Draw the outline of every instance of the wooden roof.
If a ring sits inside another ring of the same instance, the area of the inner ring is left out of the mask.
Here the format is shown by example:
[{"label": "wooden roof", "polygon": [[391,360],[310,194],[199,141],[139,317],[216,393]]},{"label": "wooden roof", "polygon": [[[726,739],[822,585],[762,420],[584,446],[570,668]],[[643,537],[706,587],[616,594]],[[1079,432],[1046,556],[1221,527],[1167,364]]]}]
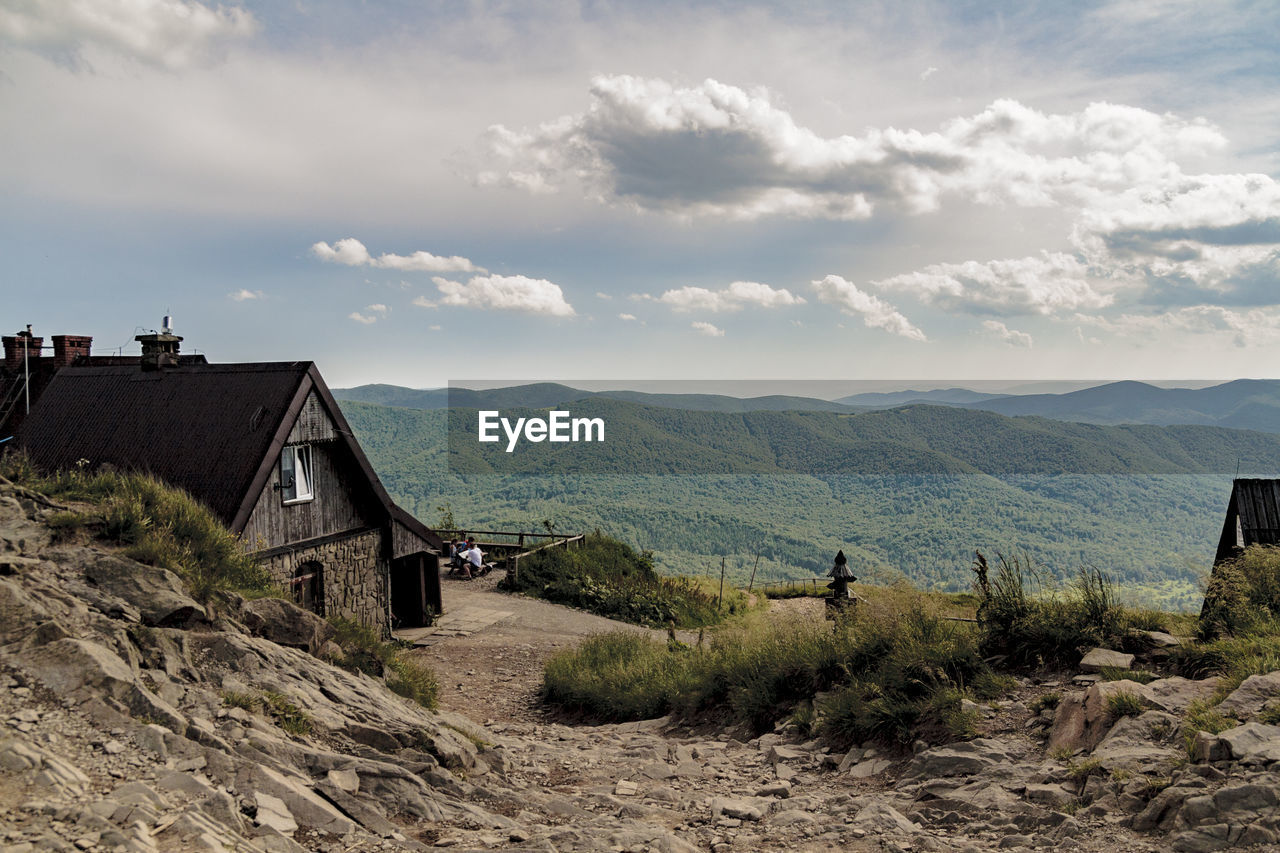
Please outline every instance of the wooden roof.
[{"label": "wooden roof", "polygon": [[204,503],[235,532],[243,530],[259,496],[268,481],[292,427],[309,394],[315,392],[384,508],[384,520],[398,519],[435,549],[444,547],[439,538],[393,503],[374,471],[313,362],[184,365],[146,372],[135,365],[71,367],[60,370],[47,386],[22,427],[18,439],[34,463],[44,469],[70,469],[82,458],[92,467],[106,462],[122,469],[144,471],[185,490]]},{"label": "wooden roof", "polygon": [[1238,549],[1257,544],[1266,545],[1280,545],[1280,479],[1235,479],[1215,562],[1234,556]]}]

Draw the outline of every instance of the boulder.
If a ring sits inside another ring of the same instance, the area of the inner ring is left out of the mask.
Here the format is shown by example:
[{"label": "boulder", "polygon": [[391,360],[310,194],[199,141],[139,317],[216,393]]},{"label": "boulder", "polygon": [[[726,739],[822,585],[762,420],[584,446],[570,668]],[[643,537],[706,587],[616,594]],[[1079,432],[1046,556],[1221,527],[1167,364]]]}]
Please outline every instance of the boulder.
[{"label": "boulder", "polygon": [[1011,761],[1008,745],[1000,741],[989,739],[976,739],[969,742],[955,743],[927,750],[915,756],[904,769],[901,777],[902,781],[973,775],[992,766]]},{"label": "boulder", "polygon": [[242,618],[246,627],[256,636],[267,639],[279,645],[300,649],[314,655],[319,655],[324,646],[335,634],[334,627],[318,615],[300,608],[290,602],[275,598],[262,598],[246,602],[243,606]]},{"label": "boulder", "polygon": [[1269,705],[1280,702],[1280,670],[1262,675],[1254,675],[1247,678],[1219,704],[1218,708],[1222,713],[1244,720],[1254,717]]},{"label": "boulder", "polygon": [[141,622],[150,626],[166,627],[186,625],[194,619],[203,621],[207,616],[205,609],[187,594],[185,586],[179,577],[166,569],[147,566],[111,555],[98,555],[83,569],[86,582],[110,596],[120,599],[136,611]]},{"label": "boulder", "polygon": [[1280,726],[1268,725],[1257,723],[1247,723],[1243,725],[1223,732],[1218,735],[1218,743],[1224,744],[1233,759],[1246,764],[1264,764],[1280,761]]},{"label": "boulder", "polygon": [[1084,656],[1080,663],[1080,669],[1086,672],[1099,672],[1104,668],[1130,669],[1135,658],[1135,655],[1112,650],[1100,648],[1094,648]]}]

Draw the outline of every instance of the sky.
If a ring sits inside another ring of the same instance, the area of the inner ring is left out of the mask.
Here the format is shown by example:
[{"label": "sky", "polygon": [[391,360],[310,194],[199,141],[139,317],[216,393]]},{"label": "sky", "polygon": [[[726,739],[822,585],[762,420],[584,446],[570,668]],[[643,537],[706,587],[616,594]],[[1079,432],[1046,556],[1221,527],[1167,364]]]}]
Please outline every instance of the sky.
[{"label": "sky", "polygon": [[485,379],[911,380],[905,384],[989,380],[1274,378],[1280,374],[1280,12],[1271,0],[1124,0],[1120,2],[547,2],[79,0],[0,0],[0,331],[93,335],[95,353],[138,352],[133,339],[171,314],[184,349],[218,361],[316,361],[331,387],[378,382],[420,387]]}]

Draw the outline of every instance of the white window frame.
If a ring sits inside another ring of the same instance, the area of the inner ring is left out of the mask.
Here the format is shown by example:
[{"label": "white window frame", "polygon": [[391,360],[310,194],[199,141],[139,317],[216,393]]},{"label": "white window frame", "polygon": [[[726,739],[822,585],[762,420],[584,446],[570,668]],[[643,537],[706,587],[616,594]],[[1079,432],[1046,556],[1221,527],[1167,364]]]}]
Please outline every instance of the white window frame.
[{"label": "white window frame", "polygon": [[306,502],[314,500],[314,471],[311,445],[300,445],[287,445],[283,448],[280,461],[280,487],[282,492],[283,504],[287,505]]}]

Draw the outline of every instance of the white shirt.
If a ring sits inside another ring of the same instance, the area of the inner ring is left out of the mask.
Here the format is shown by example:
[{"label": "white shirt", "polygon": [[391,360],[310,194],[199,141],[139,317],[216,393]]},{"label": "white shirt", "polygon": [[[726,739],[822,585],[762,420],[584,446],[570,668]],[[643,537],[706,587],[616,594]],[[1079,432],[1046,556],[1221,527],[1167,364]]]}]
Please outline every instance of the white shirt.
[{"label": "white shirt", "polygon": [[468,550],[465,555],[472,566],[477,568],[481,567],[483,560],[483,553],[480,548],[477,546]]}]

